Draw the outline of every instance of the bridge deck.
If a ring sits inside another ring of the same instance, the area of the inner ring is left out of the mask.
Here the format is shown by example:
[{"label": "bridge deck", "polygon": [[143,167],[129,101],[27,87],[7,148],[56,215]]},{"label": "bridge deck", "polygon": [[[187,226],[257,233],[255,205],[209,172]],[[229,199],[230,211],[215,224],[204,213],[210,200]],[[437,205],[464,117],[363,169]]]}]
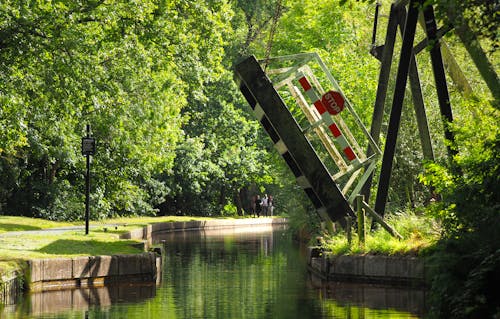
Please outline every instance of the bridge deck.
[{"label": "bridge deck", "polygon": [[308,196],[320,215],[325,219],[343,222],[343,217],[348,215],[354,216],[353,210],[314,149],[303,133],[300,127],[288,109],[280,96],[256,59],[252,56],[237,65],[235,72],[241,91],[252,108],[257,118],[269,135],[278,151],[286,162],[300,185]]}]

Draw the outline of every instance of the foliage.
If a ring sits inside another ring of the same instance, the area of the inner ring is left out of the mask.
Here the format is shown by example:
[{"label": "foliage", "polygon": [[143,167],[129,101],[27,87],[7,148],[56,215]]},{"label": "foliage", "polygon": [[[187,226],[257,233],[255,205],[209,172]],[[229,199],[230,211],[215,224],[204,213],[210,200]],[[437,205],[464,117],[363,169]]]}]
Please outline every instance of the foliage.
[{"label": "foliage", "polygon": [[184,110],[189,119],[182,128],[186,134],[185,143],[179,144],[172,174],[168,174],[165,178],[167,184],[173,185],[168,201],[162,207],[162,213],[169,214],[188,214],[206,216],[217,215],[222,212],[229,213],[225,208],[237,206],[237,210],[232,209],[232,213],[242,214],[242,202],[247,200],[240,197],[239,193],[241,189],[253,183],[264,184],[273,182],[270,172],[273,168],[269,165],[265,143],[261,140],[263,136],[258,123],[249,119],[247,114],[242,111],[243,102],[233,82],[229,72],[225,72],[219,80],[206,83],[202,92],[205,97],[204,101],[193,100]]},{"label": "foliage", "polygon": [[[255,32],[243,16],[264,27],[275,4],[263,2],[254,6],[242,2],[206,1],[168,1],[150,0],[135,4],[122,1],[84,1],[81,6],[67,1],[27,3],[13,0],[1,4],[0,53],[2,60],[0,86],[0,176],[0,211],[57,220],[77,220],[83,218],[84,158],[79,155],[79,143],[85,124],[90,123],[97,142],[97,151],[92,162],[92,219],[118,216],[155,214],[157,209],[184,214],[219,215],[227,208],[236,206],[238,214],[242,213],[240,190],[254,183],[274,183],[270,173],[274,166],[267,152],[270,144],[255,122],[243,110],[246,105],[232,81],[230,65],[241,54],[240,35]],[[197,168],[189,158],[196,159]]]},{"label": "foliage", "polygon": [[[489,40],[489,46],[492,52],[498,49],[499,44],[498,25],[498,2],[494,0],[429,0],[421,2],[425,5],[432,5],[435,9],[437,18],[443,21],[443,23],[452,26],[459,27],[464,24],[470,25],[472,31],[481,38]],[[339,0],[339,3],[344,6],[352,6],[353,1],[345,0]],[[365,0],[361,2],[374,3],[388,3],[387,1]]]},{"label": "foliage", "polygon": [[[274,194],[283,212],[299,207],[292,215],[305,216],[297,223],[314,227],[305,211],[311,210],[305,197],[295,195],[300,191],[266,135],[252,116],[248,107],[232,81],[232,64],[243,56],[254,54],[262,57],[270,43],[268,33],[278,1],[171,1],[149,0],[134,4],[124,1],[85,1],[78,5],[66,1],[26,3],[18,0],[11,0],[0,4],[0,111],[0,211],[59,220],[83,219],[84,158],[79,154],[79,143],[85,124],[90,122],[99,147],[92,163],[92,219],[100,219],[113,216],[168,214],[209,216],[244,214],[249,196],[259,188]],[[375,93],[379,63],[369,55],[373,6],[368,1],[341,6],[338,1],[282,1],[283,7],[272,46],[272,56],[318,50],[365,124],[369,124]],[[406,103],[390,191],[391,210],[420,205],[429,197],[426,188],[415,183],[415,179],[422,171],[422,159],[415,136],[415,122]],[[442,133],[440,116],[433,101],[429,118],[433,135]],[[435,98],[432,85],[424,85],[424,96]],[[431,76],[425,70],[422,75],[424,83]]]},{"label": "foliage", "polygon": [[[92,162],[92,219],[127,216],[153,216],[159,211],[163,214],[214,216],[244,215],[252,193],[265,191],[275,195],[277,211],[290,214],[293,226],[310,234],[320,227],[317,216],[253,115],[232,80],[232,64],[251,53],[263,58],[270,46],[274,56],[315,51],[319,52],[365,124],[369,124],[380,64],[369,55],[374,1],[284,1],[272,0],[246,1],[147,0],[132,2],[121,0],[97,1],[42,0],[38,1],[7,0],[0,3],[0,212],[68,221],[83,219],[84,163],[79,147],[85,124],[90,123],[97,142],[97,151]],[[455,1],[433,0],[438,18],[458,29],[463,25],[460,48],[456,36],[448,35],[446,39],[474,89],[475,96],[465,100],[455,86],[450,85],[451,103],[454,107],[457,156],[449,163],[445,160],[443,129],[428,55],[424,52],[417,57],[436,160],[422,168],[423,157],[419,149],[416,125],[409,99],[405,101],[389,196],[391,212],[427,204],[431,189],[443,199],[430,206],[427,214],[442,224],[443,241],[438,245],[432,259],[436,266],[434,288],[436,314],[443,315],[485,316],[495,311],[493,273],[498,267],[499,158],[498,101],[492,101],[483,79],[495,98],[498,78],[494,69],[498,64],[498,3],[490,0]],[[407,241],[398,243],[380,229],[368,238],[367,248],[371,252],[409,253],[428,245],[436,238],[432,219],[406,214],[390,217]],[[470,29],[489,50],[493,63],[485,63],[480,44],[465,43],[463,33]],[[362,252],[349,248],[337,237],[332,237],[332,249],[347,253]],[[273,40],[268,35],[279,2],[283,7]],[[472,64],[465,54],[465,49],[471,54],[478,70],[470,73]],[[387,127],[388,111],[383,120],[383,130]],[[389,10],[386,0],[381,10]]]},{"label": "foliage", "polygon": [[[377,85],[378,74],[380,66],[379,62],[370,55],[372,24],[371,16],[374,12],[372,4],[350,2],[348,6],[342,6],[338,2],[326,1],[312,2],[291,2],[279,23],[279,28],[273,45],[274,55],[284,55],[310,51],[317,51],[323,59],[366,127],[370,124]],[[429,199],[429,191],[418,180],[417,175],[422,172],[423,157],[417,134],[418,130],[409,97],[405,102],[391,181],[388,210],[392,212],[409,207],[420,207]],[[390,112],[391,93],[394,87],[394,81],[390,81],[382,130],[384,136]],[[428,113],[437,136],[442,132],[440,115],[436,111]],[[435,88],[424,84],[424,96],[435,97]],[[358,138],[359,143],[364,150],[368,144],[366,139]],[[423,72],[422,81],[430,80],[431,72]],[[433,109],[437,111],[437,101],[428,100]],[[362,135],[356,128],[352,133],[358,137]],[[394,75],[390,79],[395,79],[396,62],[392,69]],[[438,147],[440,138],[432,140]],[[397,43],[395,49],[397,53],[399,43]],[[388,10],[388,5],[381,10]],[[376,182],[373,189],[376,190]]]},{"label": "foliage", "polygon": [[455,158],[449,167],[435,163],[429,163],[426,167],[426,174],[421,176],[421,180],[426,184],[434,187],[436,191],[443,197],[443,201],[434,205],[432,211],[438,216],[434,216],[443,220],[448,236],[452,236],[456,232],[476,231],[480,229],[485,230],[491,227],[491,223],[497,219],[500,206],[500,198],[496,189],[499,184],[500,134],[497,121],[500,114],[484,101],[477,101],[475,105],[482,105],[482,110],[477,110],[475,118],[464,119],[455,123],[456,139],[460,141],[461,152]]},{"label": "foliage", "polygon": [[[72,220],[81,218],[84,163],[79,153],[79,142],[85,122],[92,123],[94,134],[98,140],[98,151],[94,163],[95,190],[102,195],[95,204],[101,208],[95,214],[94,218],[133,211],[137,200],[147,201],[147,197],[138,190],[131,198],[118,195],[143,187],[153,172],[170,166],[173,158],[172,147],[178,136],[178,112],[183,103],[174,87],[177,77],[167,52],[174,47],[162,47],[155,42],[165,42],[165,33],[153,33],[158,23],[167,19],[165,9],[160,8],[152,1],[143,1],[138,8],[119,1],[103,2],[86,1],[81,6],[74,3],[59,1],[54,4],[48,1],[33,3],[10,1],[0,5],[0,14],[2,18],[0,55],[2,59],[1,72],[2,110],[17,109],[20,130],[2,130],[2,140],[11,141],[14,136],[24,143],[10,143],[11,147],[2,147],[2,172],[9,177],[9,183],[2,187],[4,211],[48,218]],[[151,212],[151,203],[146,203],[144,209]]]},{"label": "foliage", "polygon": [[433,186],[442,194],[442,201],[433,205],[429,210],[430,214],[443,222],[443,238],[437,246],[431,259],[434,270],[432,296],[434,314],[439,317],[467,318],[474,317],[491,317],[499,314],[500,308],[498,301],[498,281],[495,277],[499,262],[500,240],[498,229],[500,221],[500,197],[498,191],[500,180],[500,133],[498,127],[499,112],[483,101],[478,100],[474,106],[482,105],[481,109],[476,107],[475,117],[461,123],[456,123],[455,132],[462,148],[460,152],[449,166],[431,164],[427,165],[427,174],[421,177],[424,182]]},{"label": "foliage", "polygon": [[156,176],[169,172],[173,165],[175,147],[181,137],[182,118],[180,111],[189,96],[199,96],[205,80],[215,79],[222,70],[221,63],[226,26],[231,13],[229,5],[216,1],[197,6],[196,1],[160,1],[152,0],[134,4],[122,1],[85,1],[80,5],[63,1],[44,1],[27,4],[21,1],[8,1],[0,4],[1,28],[0,54],[2,61],[0,92],[1,112],[0,173],[4,182],[0,187],[0,211],[54,219],[74,220],[82,218],[84,160],[79,154],[79,142],[85,123],[90,123],[98,144],[92,167],[93,218],[130,214],[145,215],[155,214],[154,207],[163,202],[170,188]]},{"label": "foliage", "polygon": [[[279,194],[279,185],[293,185],[278,180],[285,167],[272,149],[270,141],[249,114],[247,106],[232,82],[230,65],[244,53],[262,54],[269,20],[276,12],[276,0],[254,3],[210,1],[200,4],[194,1],[172,1],[167,3],[150,0],[135,6],[121,1],[107,2],[86,2],[80,7],[62,1],[53,6],[46,2],[28,5],[18,1],[4,2],[0,8],[2,18],[1,66],[2,124],[0,171],[3,182],[0,188],[0,211],[59,220],[75,220],[83,218],[84,159],[79,155],[79,142],[85,123],[90,122],[99,147],[92,163],[92,219],[125,215],[153,215],[158,208],[164,213],[208,215],[222,214],[228,207],[230,214],[242,214],[251,185],[264,185]],[[371,89],[366,88],[367,78],[375,79],[377,65],[359,44],[362,38],[367,48],[368,23],[359,28],[346,22],[356,16],[333,3],[325,1],[318,4],[285,2],[284,15],[273,48],[279,55],[319,49],[341,78],[346,91],[359,106],[364,120],[369,121],[369,102],[373,97],[375,81],[370,82]],[[282,204],[293,200],[292,187],[283,193]],[[304,30],[297,27],[308,21],[314,21]],[[362,64],[349,62],[361,57],[366,61]],[[320,19],[312,19],[320,11]]]},{"label": "foliage", "polygon": [[498,2],[493,0],[470,0],[466,1],[446,0],[434,0],[430,2],[436,5],[438,17],[442,19],[445,23],[457,26],[464,24],[470,26],[472,31],[482,38],[486,38],[490,41],[488,46],[492,52],[498,48],[500,44],[500,39],[498,33]]}]

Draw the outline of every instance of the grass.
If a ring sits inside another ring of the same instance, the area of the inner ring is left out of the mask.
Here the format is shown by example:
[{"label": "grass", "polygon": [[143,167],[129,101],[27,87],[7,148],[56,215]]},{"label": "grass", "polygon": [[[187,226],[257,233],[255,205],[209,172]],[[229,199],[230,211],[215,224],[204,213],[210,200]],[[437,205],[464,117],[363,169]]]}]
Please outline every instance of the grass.
[{"label": "grass", "polygon": [[6,232],[21,231],[33,231],[71,226],[83,226],[84,222],[58,222],[26,217],[10,216],[0,216],[0,274],[18,269],[23,262],[30,259],[84,256],[95,255],[105,255],[139,253],[139,248],[133,246],[139,241],[119,239],[119,234],[154,223],[199,220],[207,220],[211,218],[182,216],[148,217],[120,218],[104,220],[90,223],[91,227],[89,235],[85,235],[83,229],[73,230],[57,233],[48,232],[44,233],[37,232],[16,234],[10,234]]},{"label": "grass", "polygon": [[18,216],[0,216],[0,234],[5,232],[16,231],[20,231],[39,230],[58,227],[62,227],[76,225],[75,223],[50,221],[42,219],[22,217]]},{"label": "grass", "polygon": [[[439,239],[440,227],[433,219],[408,211],[395,214],[390,216],[387,221],[391,225],[403,236],[403,240],[399,240],[393,237],[381,227],[373,232],[367,231],[366,240],[364,247],[359,246],[357,235],[353,230],[353,237],[351,245],[348,244],[346,236],[343,231],[332,236],[328,235],[324,236],[323,247],[335,254],[339,255],[368,254],[401,255],[410,255],[414,256],[422,254],[426,249],[434,244]],[[371,225],[368,221],[365,225]]]},{"label": "grass", "polygon": [[105,232],[117,234],[122,234],[128,231],[135,229],[144,227],[150,224],[156,223],[171,222],[183,222],[197,220],[209,220],[214,218],[204,217],[182,216],[164,216],[160,217],[124,217],[104,220],[96,222],[93,222],[90,224],[98,227],[92,230],[94,232]]}]

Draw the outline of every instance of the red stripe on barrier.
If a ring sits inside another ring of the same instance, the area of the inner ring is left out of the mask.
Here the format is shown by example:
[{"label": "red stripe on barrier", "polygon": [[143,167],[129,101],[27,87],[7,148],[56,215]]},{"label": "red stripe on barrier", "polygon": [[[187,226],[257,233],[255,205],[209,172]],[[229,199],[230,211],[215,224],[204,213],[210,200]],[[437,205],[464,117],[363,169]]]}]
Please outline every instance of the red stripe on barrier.
[{"label": "red stripe on barrier", "polygon": [[320,100],[316,100],[318,101],[314,102],[314,105],[320,114],[322,114],[326,112],[326,109],[323,104]]},{"label": "red stripe on barrier", "polygon": [[355,160],[356,156],[353,151],[350,147],[346,147],[343,151],[347,157],[349,161]]},{"label": "red stripe on barrier", "polygon": [[340,135],[341,137],[341,133],[339,129],[335,123],[332,123],[329,127],[330,130],[335,138],[339,137]]},{"label": "red stripe on barrier", "polygon": [[303,77],[302,77],[298,80],[301,85],[305,91],[309,91],[307,90],[311,89],[311,86],[309,82],[305,76]]}]

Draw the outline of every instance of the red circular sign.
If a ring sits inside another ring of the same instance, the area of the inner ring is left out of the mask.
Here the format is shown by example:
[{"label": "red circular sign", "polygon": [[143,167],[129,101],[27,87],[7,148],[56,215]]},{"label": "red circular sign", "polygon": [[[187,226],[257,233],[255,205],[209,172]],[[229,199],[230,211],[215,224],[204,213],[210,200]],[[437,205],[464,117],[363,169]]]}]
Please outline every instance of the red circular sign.
[{"label": "red circular sign", "polygon": [[322,97],[322,102],[325,107],[330,114],[335,115],[341,112],[344,108],[344,99],[340,93],[335,91],[327,91]]}]

